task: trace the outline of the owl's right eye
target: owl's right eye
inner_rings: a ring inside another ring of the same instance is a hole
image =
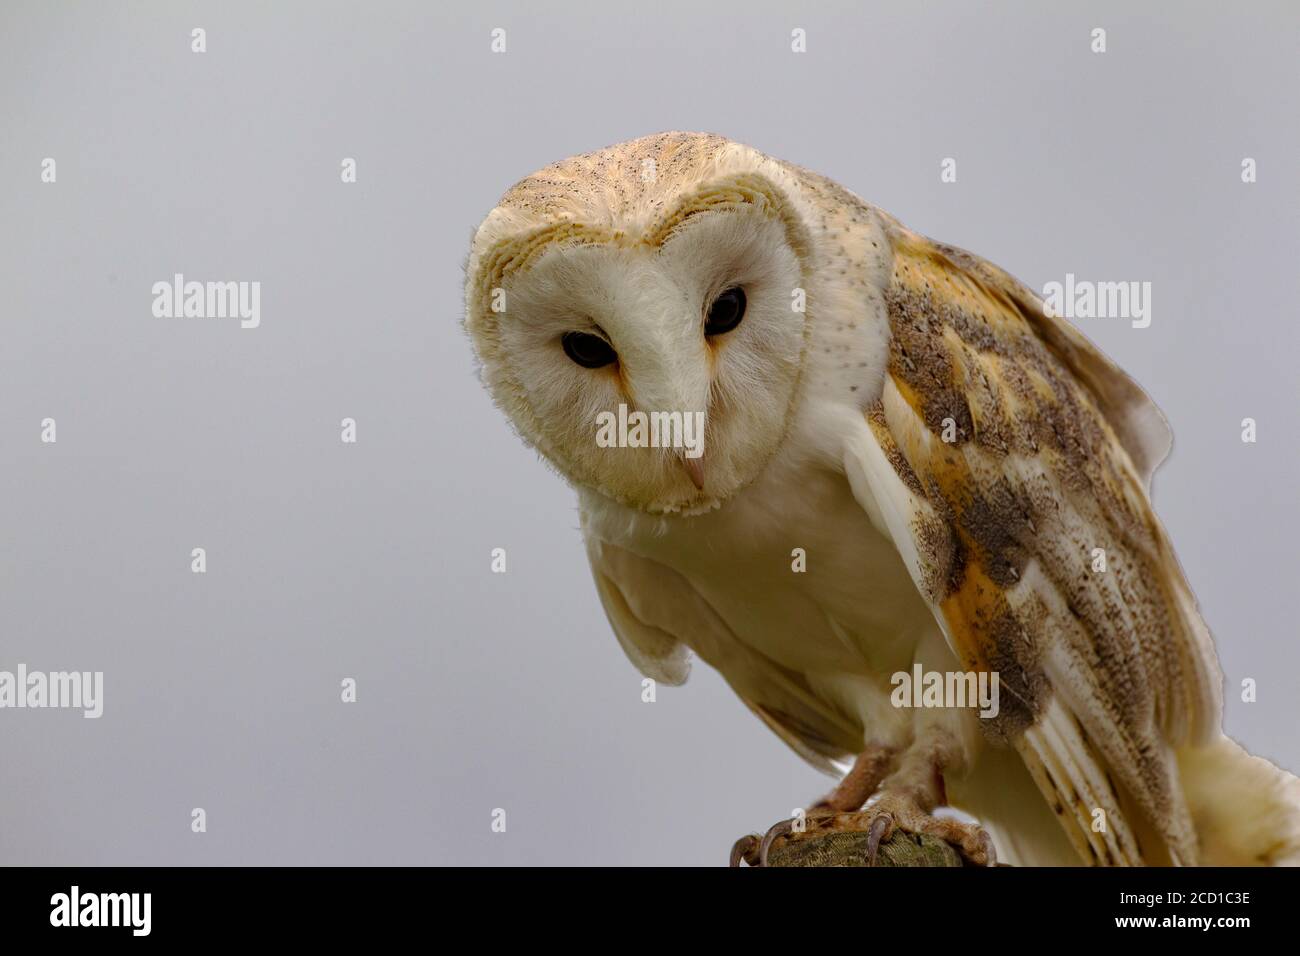
[[[577,364],[585,368],[599,368],[617,361],[617,354],[609,343],[599,336],[580,332],[567,332],[562,336],[561,343],[566,355]]]

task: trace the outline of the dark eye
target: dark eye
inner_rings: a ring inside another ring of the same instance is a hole
[[[609,343],[601,337],[591,334],[579,332],[567,332],[562,337],[561,341],[563,349],[570,359],[584,368],[599,368],[617,361],[617,354]]]
[[[737,287],[726,290],[717,297],[709,308],[704,329],[706,336],[719,335],[733,330],[742,320],[746,306],[746,299],[744,291]]]

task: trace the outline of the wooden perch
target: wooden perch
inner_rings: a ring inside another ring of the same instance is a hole
[[[864,831],[815,831],[806,833],[792,833],[778,837],[769,849],[767,865],[773,867],[865,867],[869,865],[867,851],[868,833]],[[875,862],[876,867],[962,867],[962,857],[953,847],[939,839],[926,835],[916,836],[897,829],[889,839],[880,844]],[[738,840],[732,854],[732,864],[738,866],[741,860],[751,866],[759,865],[760,836],[752,835]]]

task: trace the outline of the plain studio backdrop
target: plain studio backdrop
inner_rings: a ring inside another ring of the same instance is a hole
[[[1300,349],[1296,158],[1300,153],[1295,4],[793,3],[3,3],[0,14],[0,669],[104,671],[104,716],[93,721],[72,710],[0,710],[0,862],[11,864],[722,864],[733,839],[782,819],[832,783],[800,762],[699,662],[685,688],[661,688],[651,704],[602,616],[581,545],[573,493],[517,440],[479,385],[462,321],[462,270],[473,228],[513,182],[550,161],[663,129],[712,130],[826,174],[921,232],[986,256],[1035,288],[1066,278],[1152,282],[1151,327],[1111,318],[1076,323],[1155,397],[1177,436],[1153,492],[1218,644],[1226,679],[1226,729],[1253,751],[1300,771],[1300,642],[1296,638],[1297,353]],[[154,317],[151,286],[179,273],[189,280],[261,282],[261,327],[241,330],[238,319]],[[491,573],[491,549],[506,549],[508,573]],[[356,419],[357,443],[340,441],[342,418]],[[206,548],[207,573],[191,573],[191,551]],[[57,444],[41,443],[43,419],[57,420]],[[1242,443],[1242,419],[1258,422],[1258,442]],[[957,160],[957,182],[940,182],[943,159]],[[1258,183],[1241,181],[1245,158],[1257,160]],[[191,52],[192,29],[206,30],[206,53]],[[357,702],[341,702],[343,679],[356,679]],[[357,183],[340,181],[346,157],[356,159]],[[806,30],[807,53],[791,52],[794,29]],[[44,159],[57,161],[57,182],[41,182]],[[207,832],[191,832],[193,809],[206,811]],[[493,29],[505,29],[506,53],[491,52]],[[1106,29],[1106,53],[1092,52],[1094,28]],[[1242,702],[1242,681],[1257,682],[1257,702]]]

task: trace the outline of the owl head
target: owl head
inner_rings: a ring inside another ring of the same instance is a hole
[[[810,316],[805,294],[812,276],[811,218],[793,168],[719,136],[673,132],[635,140],[550,165],[511,187],[475,233],[467,268],[466,321],[488,390],[522,436],[572,483],[651,514],[691,514],[713,509],[757,477],[779,449],[797,404]]]

